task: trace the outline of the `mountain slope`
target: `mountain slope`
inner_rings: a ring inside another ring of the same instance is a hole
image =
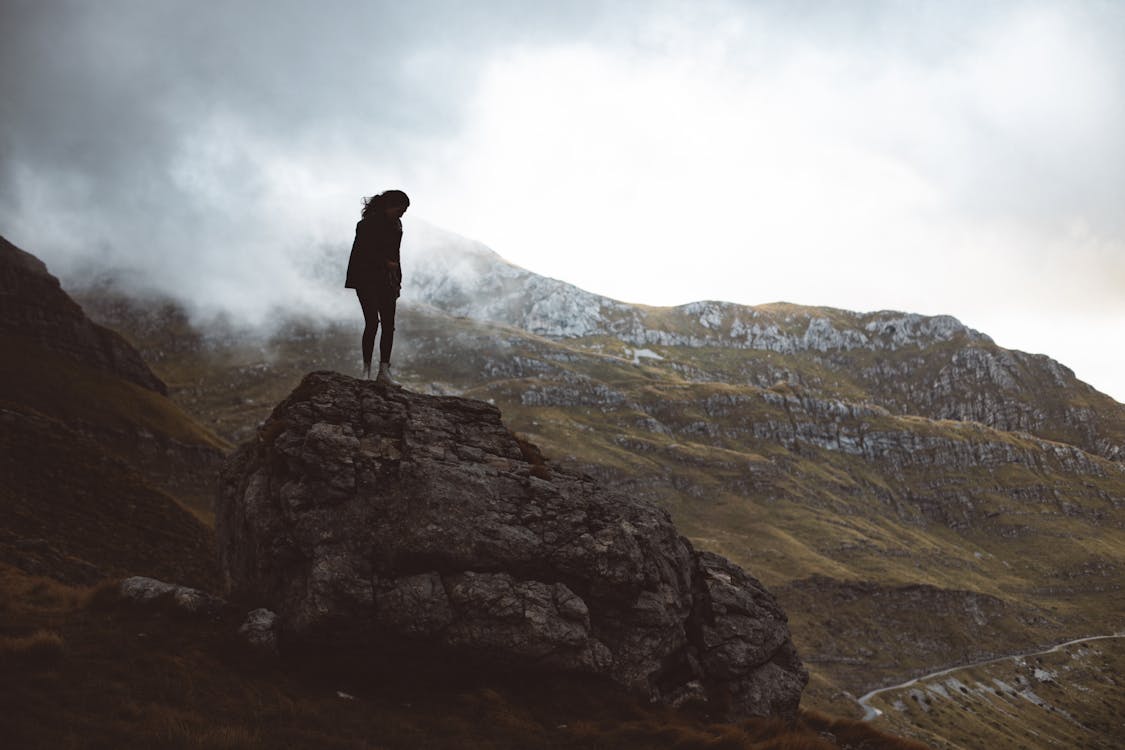
[[[506,325],[551,338],[596,342],[601,338],[618,347],[675,347],[688,379],[753,383],[766,388],[781,380],[852,401],[870,401],[896,413],[939,419],[971,420],[1007,431],[1019,430],[1074,444],[1106,458],[1125,459],[1125,406],[1076,379],[1072,371],[1049,358],[1000,348],[988,337],[947,316],[928,317],[891,311],[857,313],[831,308],[811,308],[781,303],[751,307],[707,300],[672,308],[656,308],[622,303],[512,265],[480,244],[428,227],[424,253],[408,264],[404,296],[450,315]]]
[[[79,307],[62,289],[58,281],[40,260],[0,237],[0,332],[32,340],[40,348],[61,354],[79,363],[109,373],[163,395],[166,391],[164,384],[155,376],[136,352],[117,333],[91,322]]]
[[[927,677],[907,685],[894,687],[871,698],[871,705],[881,712],[880,724],[907,728],[937,748],[993,747],[1022,742],[1026,747],[1056,747],[1113,750],[1120,747],[1122,717],[1125,713],[1125,694],[1118,682],[1125,666],[1125,633],[1116,636],[1077,640],[1042,652],[993,661]]]
[[[37,259],[4,241],[0,243],[0,306],[4,313],[0,342],[5,355],[0,362],[0,438],[5,481],[0,488],[0,559],[30,573],[78,583],[128,572],[167,576],[203,584],[215,580],[211,530],[196,516],[209,513],[211,476],[227,444],[189,417],[165,396],[166,388],[123,337],[91,322]]]
[[[952,319],[773,305],[750,308],[711,302],[661,310],[615,303],[502,264],[483,250],[460,261],[452,254],[428,271],[418,260],[399,315],[396,371],[413,390],[470,395],[497,403],[510,426],[539,445],[550,460],[571,464],[621,491],[663,504],[696,546],[721,553],[759,573],[790,614],[795,641],[814,673],[807,704],[854,711],[853,696],[928,670],[1120,628],[1123,599],[1125,469],[1119,460],[1124,408],[1048,358],[1007,351]],[[357,370],[359,321],[330,325],[292,319],[275,331],[244,334],[196,326],[169,300],[136,298],[104,285],[81,296],[95,316],[128,334],[171,385],[172,397],[233,442],[244,439],[309,369]],[[173,324],[166,332],[148,322],[157,311]]]

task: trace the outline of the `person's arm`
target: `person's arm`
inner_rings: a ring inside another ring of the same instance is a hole
[[[377,228],[372,239],[372,249],[376,268],[392,269],[398,267],[398,251],[401,240],[401,231],[399,227],[388,222],[381,222]]]
[[[388,233],[387,237],[388,243],[387,249],[388,253],[386,264],[387,269],[399,269],[399,257],[402,234],[401,220],[395,219],[388,228]]]

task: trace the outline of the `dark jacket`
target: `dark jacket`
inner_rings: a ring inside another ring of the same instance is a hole
[[[380,213],[360,219],[356,226],[356,233],[349,260],[345,287],[383,292],[392,291],[397,298],[401,285],[401,272],[399,268],[387,268],[388,261],[399,262],[402,233],[401,220]]]

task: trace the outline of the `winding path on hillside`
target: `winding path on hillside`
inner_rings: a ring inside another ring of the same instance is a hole
[[[872,690],[856,700],[865,712],[862,721],[871,721],[884,713],[880,709],[872,707],[869,702],[878,694],[907,687],[961,670],[1009,660],[1033,657],[1055,652],[1065,647],[1085,642],[1107,639],[1125,638],[1125,632],[1119,632],[1111,635],[1091,636],[1067,641],[1041,651],[1022,653],[988,659],[976,662],[954,666],[911,679],[902,683]]]

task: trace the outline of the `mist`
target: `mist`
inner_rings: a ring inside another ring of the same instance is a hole
[[[341,281],[361,197],[394,186],[412,195],[403,260],[439,251],[414,218],[482,242],[522,267],[622,300],[662,305],[717,298],[751,305],[770,301],[954,315],[1003,345],[1051,355],[1118,400],[1125,399],[1125,355],[1117,344],[1125,316],[1125,7],[1109,3],[570,3],[555,9],[513,3],[248,3],[200,6],[169,2],[16,2],[0,7],[0,233],[43,259],[69,285],[114,268],[139,286],[175,296],[199,316],[222,314],[263,326],[283,312],[339,318],[355,306]]]

